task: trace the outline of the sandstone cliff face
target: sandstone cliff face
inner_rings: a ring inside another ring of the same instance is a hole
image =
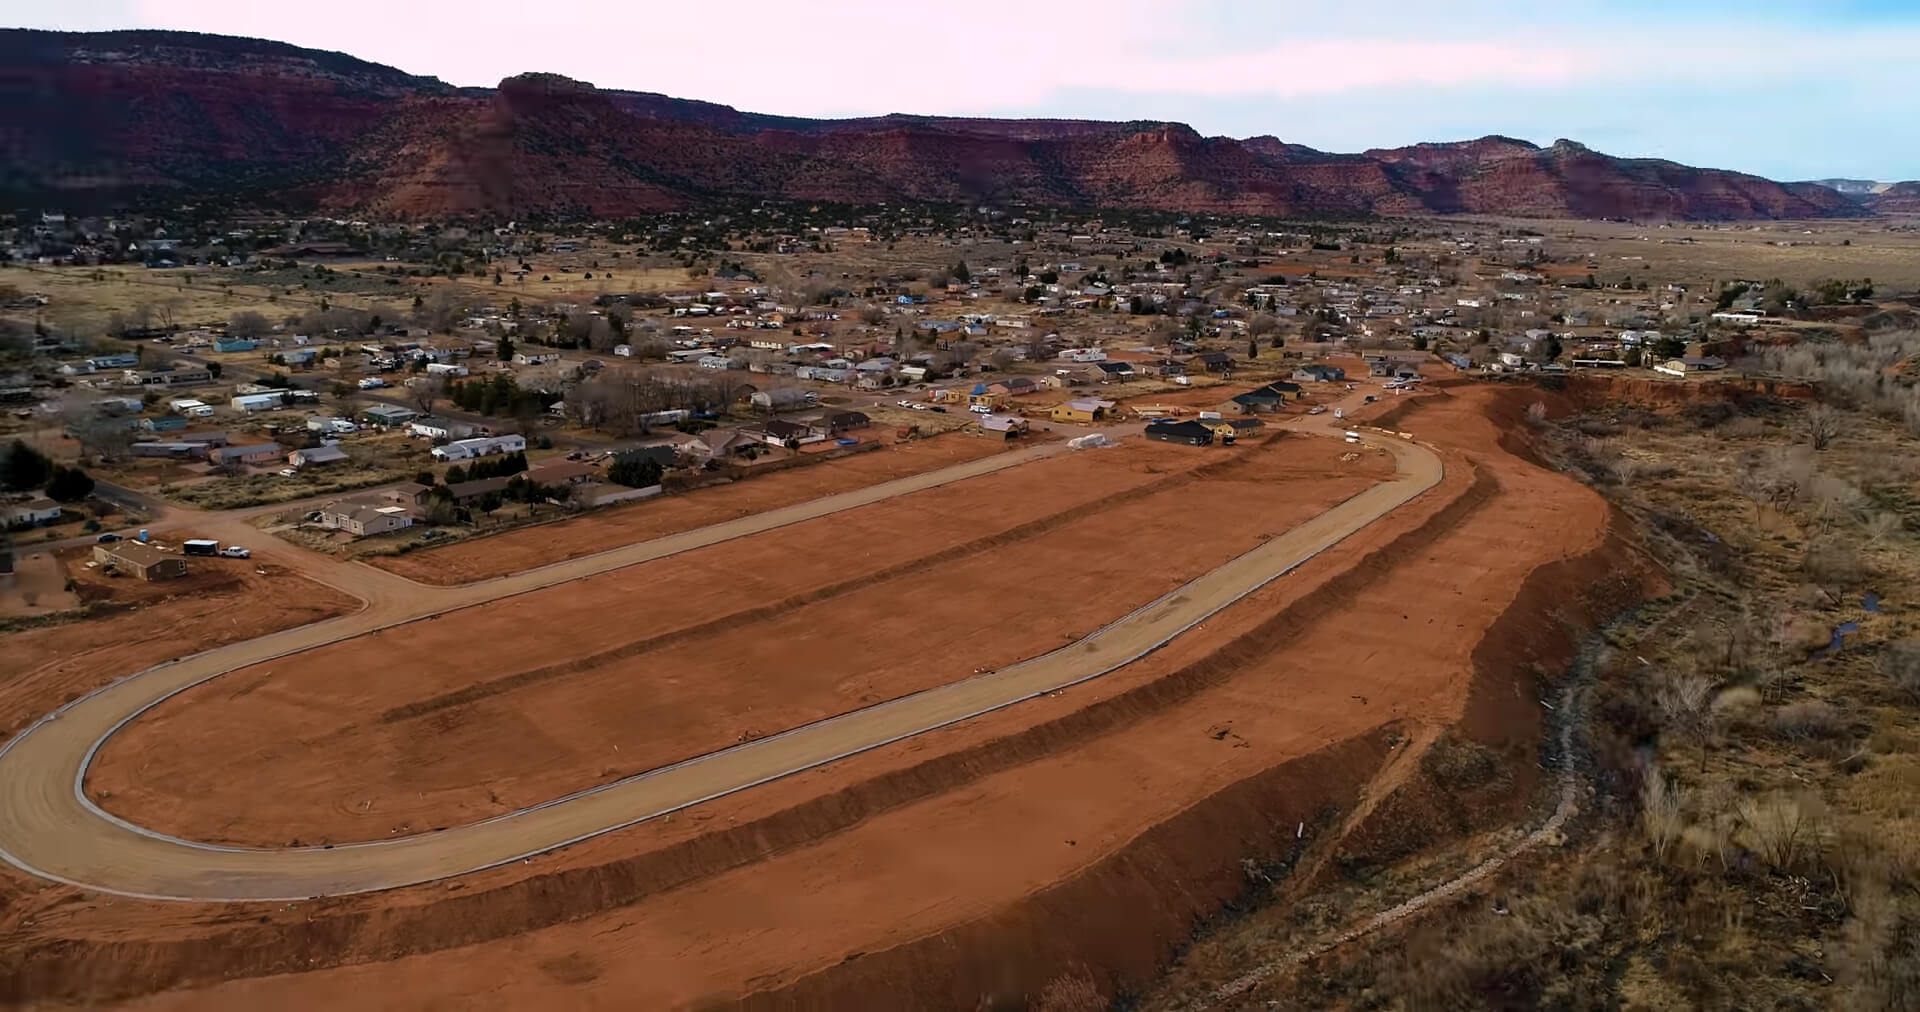
[[[1893,184],[1884,190],[1867,198],[1866,206],[1879,213],[1894,214],[1920,214],[1920,181],[1907,181]]]
[[[345,56],[252,40],[163,32],[72,34],[11,30],[0,39],[0,193],[51,201],[112,202],[158,195],[236,197],[257,203],[407,217],[565,215],[612,216],[691,205],[720,196],[847,202],[1021,200],[1042,205],[1327,216],[1468,212],[1623,218],[1794,218],[1866,213],[1835,190],[1659,161],[1612,158],[1565,140],[1545,149],[1502,136],[1341,156],[1272,139],[1207,138],[1180,124],[894,116],[835,121],[761,115],[658,95],[607,91],[552,75],[515,76],[494,89],[459,89]]]

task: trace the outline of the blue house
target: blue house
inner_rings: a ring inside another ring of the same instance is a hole
[[[256,350],[259,346],[259,341],[252,339],[229,337],[222,337],[215,340],[213,345],[215,352],[242,352]]]

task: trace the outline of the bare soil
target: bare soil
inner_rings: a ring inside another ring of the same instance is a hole
[[[170,700],[108,742],[89,782],[115,813],[166,833],[212,842],[253,845],[374,839],[487,817],[1033,656],[1077,638],[1385,477],[1389,464],[1377,453],[1342,462],[1344,443],[1299,437],[1212,451],[1152,444],[1061,457],[483,607],[239,672]],[[243,774],[212,761],[214,756],[244,757]]]
[[[221,560],[191,569],[185,579],[152,583],[125,578],[111,579],[79,563],[89,555],[85,548],[60,552],[81,600],[98,611],[94,617],[0,636],[4,682],[0,684],[0,730],[12,731],[77,696],[130,673],[170,659],[355,611],[359,601],[272,564]]]
[[[950,435],[898,444],[882,450],[695,491],[484,538],[472,538],[438,548],[372,560],[372,565],[422,583],[445,586],[472,582],[603,551],[620,544],[654,538],[947,466],[1017,447],[989,440]]]
[[[164,1008],[531,1006],[973,1007],[1026,1005],[1067,965],[1094,967],[1102,998],[1141,987],[1196,924],[1247,888],[1240,857],[1287,860],[1296,828],[1316,847],[1396,747],[1420,728],[1490,715],[1525,739],[1533,665],[1549,662],[1567,634],[1564,594],[1603,581],[1618,562],[1604,546],[1609,514],[1597,496],[1501,447],[1527,405],[1504,392],[1472,388],[1402,420],[1449,451],[1443,485],[1141,661],[1100,680],[517,865],[436,886],[295,905],[215,907],[112,901],[38,883],[0,913],[9,946],[5,997],[99,1001],[169,989],[136,1004]],[[1585,567],[1546,584],[1525,584],[1527,574],[1558,559]],[[1052,600],[1051,568],[1026,574],[1032,598]],[[1168,552],[1161,538],[1123,538],[1117,551]],[[1030,619],[1024,613],[992,629],[996,640]],[[1505,705],[1468,704],[1479,693]]]

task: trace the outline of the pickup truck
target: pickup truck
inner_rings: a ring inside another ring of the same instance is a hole
[[[220,550],[219,555],[227,558],[246,559],[250,558],[250,551],[244,547],[234,546],[229,546]]]

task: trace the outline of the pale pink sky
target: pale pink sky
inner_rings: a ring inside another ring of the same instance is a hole
[[[1060,0],[1043,4],[921,4],[876,0],[734,0],[715,4],[572,0],[546,4],[492,0],[325,0],[315,4],[255,0],[75,0],[60,6],[0,0],[0,24],[79,30],[156,27],[268,38],[341,52],[460,84],[487,86],[516,73],[548,70],[610,88],[654,91],[770,113],[835,117],[900,112],[961,115],[1043,115],[1182,120],[1209,134],[1260,134],[1336,149],[1506,132],[1542,142],[1565,135],[1623,154],[1652,154],[1763,171],[1920,175],[1920,132],[1880,129],[1920,86],[1912,54],[1920,44],[1920,4],[1859,0],[1553,0],[1546,4],[1459,0],[1440,5],[1412,0]],[[1769,108],[1800,135],[1756,145],[1754,115]]]

